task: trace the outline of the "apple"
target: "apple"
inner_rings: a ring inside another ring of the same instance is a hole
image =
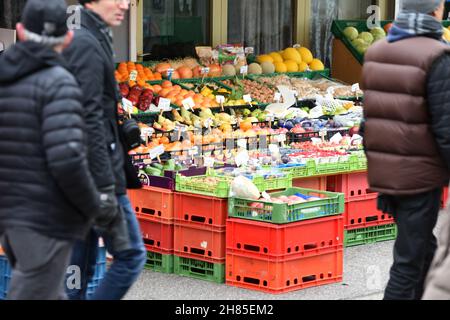
[[[351,128],[349,133],[351,137],[356,134],[359,134],[360,130],[360,127],[358,126],[353,127]]]

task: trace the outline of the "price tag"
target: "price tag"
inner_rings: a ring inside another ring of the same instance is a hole
[[[202,75],[206,75],[210,73],[210,68],[208,67],[203,67],[205,68],[201,68],[200,72]]]
[[[187,127],[183,125],[177,124],[174,130],[177,131],[181,132],[185,132],[187,131]]]
[[[275,115],[271,114],[268,114],[266,117],[266,121],[269,121],[270,122],[275,120]]]
[[[204,163],[205,167],[209,168],[213,168],[215,163],[215,159],[211,157],[206,157],[205,155],[204,159]]]
[[[296,44],[292,47],[296,49],[303,47],[300,45],[302,44]]]
[[[243,96],[243,100],[247,103],[251,103],[252,102],[252,98],[250,94],[245,95]]]
[[[128,113],[132,113],[133,111],[133,105],[131,101],[125,98],[123,98],[122,101],[122,106],[124,111]]]
[[[195,104],[194,100],[190,97],[191,98],[188,98],[182,101],[183,106],[187,109],[189,110],[190,108],[192,111],[195,106]]]
[[[169,78],[172,74],[173,74],[175,70],[173,68],[169,68],[167,71],[167,74]]]
[[[324,98],[326,100],[334,100],[334,98],[332,94],[327,93]]]
[[[130,72],[129,80],[132,81],[136,81],[138,76],[138,72],[135,70],[134,70]]]
[[[333,87],[329,87],[327,90],[327,94],[334,96],[335,92],[335,88]]]
[[[248,73],[248,66],[242,66],[240,69],[240,73],[244,75]]]
[[[277,139],[277,141],[281,143],[282,142],[286,142],[287,140],[286,134],[280,134],[276,137]]]
[[[276,102],[280,102],[281,100],[281,98],[282,96],[280,92],[276,92],[274,96],[274,101]]]
[[[269,149],[270,153],[275,154],[279,153],[279,146],[274,144],[270,144],[272,145],[269,145]]]
[[[225,97],[220,95],[217,95],[216,98],[217,103],[222,104],[226,103],[225,102]]]
[[[245,139],[241,139],[237,140],[237,146],[240,148],[246,149],[247,147],[247,140]]]
[[[248,48],[245,48],[244,52],[246,52],[244,53],[248,55],[250,54],[254,54],[254,47],[247,47]]]
[[[165,111],[170,111],[171,109],[170,105],[171,105],[171,99],[161,98],[159,99],[158,108]]]
[[[165,151],[164,146],[165,145],[161,145],[157,147],[150,150],[149,154],[151,159],[154,159],[158,157],[163,154],[164,154]]]
[[[247,165],[248,162],[250,158],[247,150],[241,150],[235,157],[235,162],[238,167],[244,166]]]
[[[149,137],[153,135],[155,132],[156,131],[152,128],[142,128],[141,131],[141,136],[145,137]]]
[[[211,128],[212,124],[213,124],[213,120],[211,118],[207,118],[209,119],[206,119],[204,123],[205,125],[205,127],[210,128]]]
[[[188,154],[190,156],[194,156],[198,154],[198,149],[196,148],[192,148],[194,149],[189,149]]]
[[[354,83],[356,84],[353,84],[351,90],[353,91],[351,92],[356,92],[360,91],[360,87],[359,83]]]
[[[266,193],[268,192],[262,192],[261,195],[261,197],[268,201],[271,201],[271,198],[269,194]]]

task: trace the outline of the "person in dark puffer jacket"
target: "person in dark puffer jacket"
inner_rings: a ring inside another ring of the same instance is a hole
[[[365,112],[364,141],[368,162],[370,189],[380,193],[378,204],[379,209],[393,216],[398,227],[398,234],[394,248],[394,260],[384,298],[386,300],[419,300],[423,297],[425,280],[437,248],[437,240],[433,233],[440,209],[440,203],[443,186],[448,185],[450,164],[450,46],[443,39],[442,19],[444,8],[444,0],[402,0],[402,9],[389,33],[388,38],[377,42],[366,52],[363,70],[363,87],[365,91]]]
[[[66,26],[66,3],[62,0],[29,0],[24,10],[22,21],[17,27],[19,42],[6,51],[0,58],[0,231],[2,246],[13,269],[12,277],[7,298],[17,300],[49,300],[64,299],[65,275],[75,239],[84,239],[101,207],[101,195],[97,190],[89,171],[86,151],[81,93],[75,79],[66,68],[61,52],[71,41],[73,34]]]

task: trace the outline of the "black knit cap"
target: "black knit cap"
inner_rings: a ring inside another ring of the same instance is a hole
[[[68,31],[67,22],[67,3],[63,0],[28,0],[23,12],[21,21],[25,28],[27,30],[42,36],[53,37],[60,37],[65,35]]]

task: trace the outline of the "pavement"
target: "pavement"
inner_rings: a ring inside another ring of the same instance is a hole
[[[329,285],[306,289],[282,295],[274,295],[232,287],[224,284],[220,285],[208,282],[175,275],[162,274],[145,270],[125,299],[130,300],[238,300],[304,300],[308,301],[315,300],[381,300],[389,278],[389,271],[393,261],[393,241],[383,242],[344,249],[344,278],[342,283]],[[440,230],[442,218],[440,219],[435,232]]]

